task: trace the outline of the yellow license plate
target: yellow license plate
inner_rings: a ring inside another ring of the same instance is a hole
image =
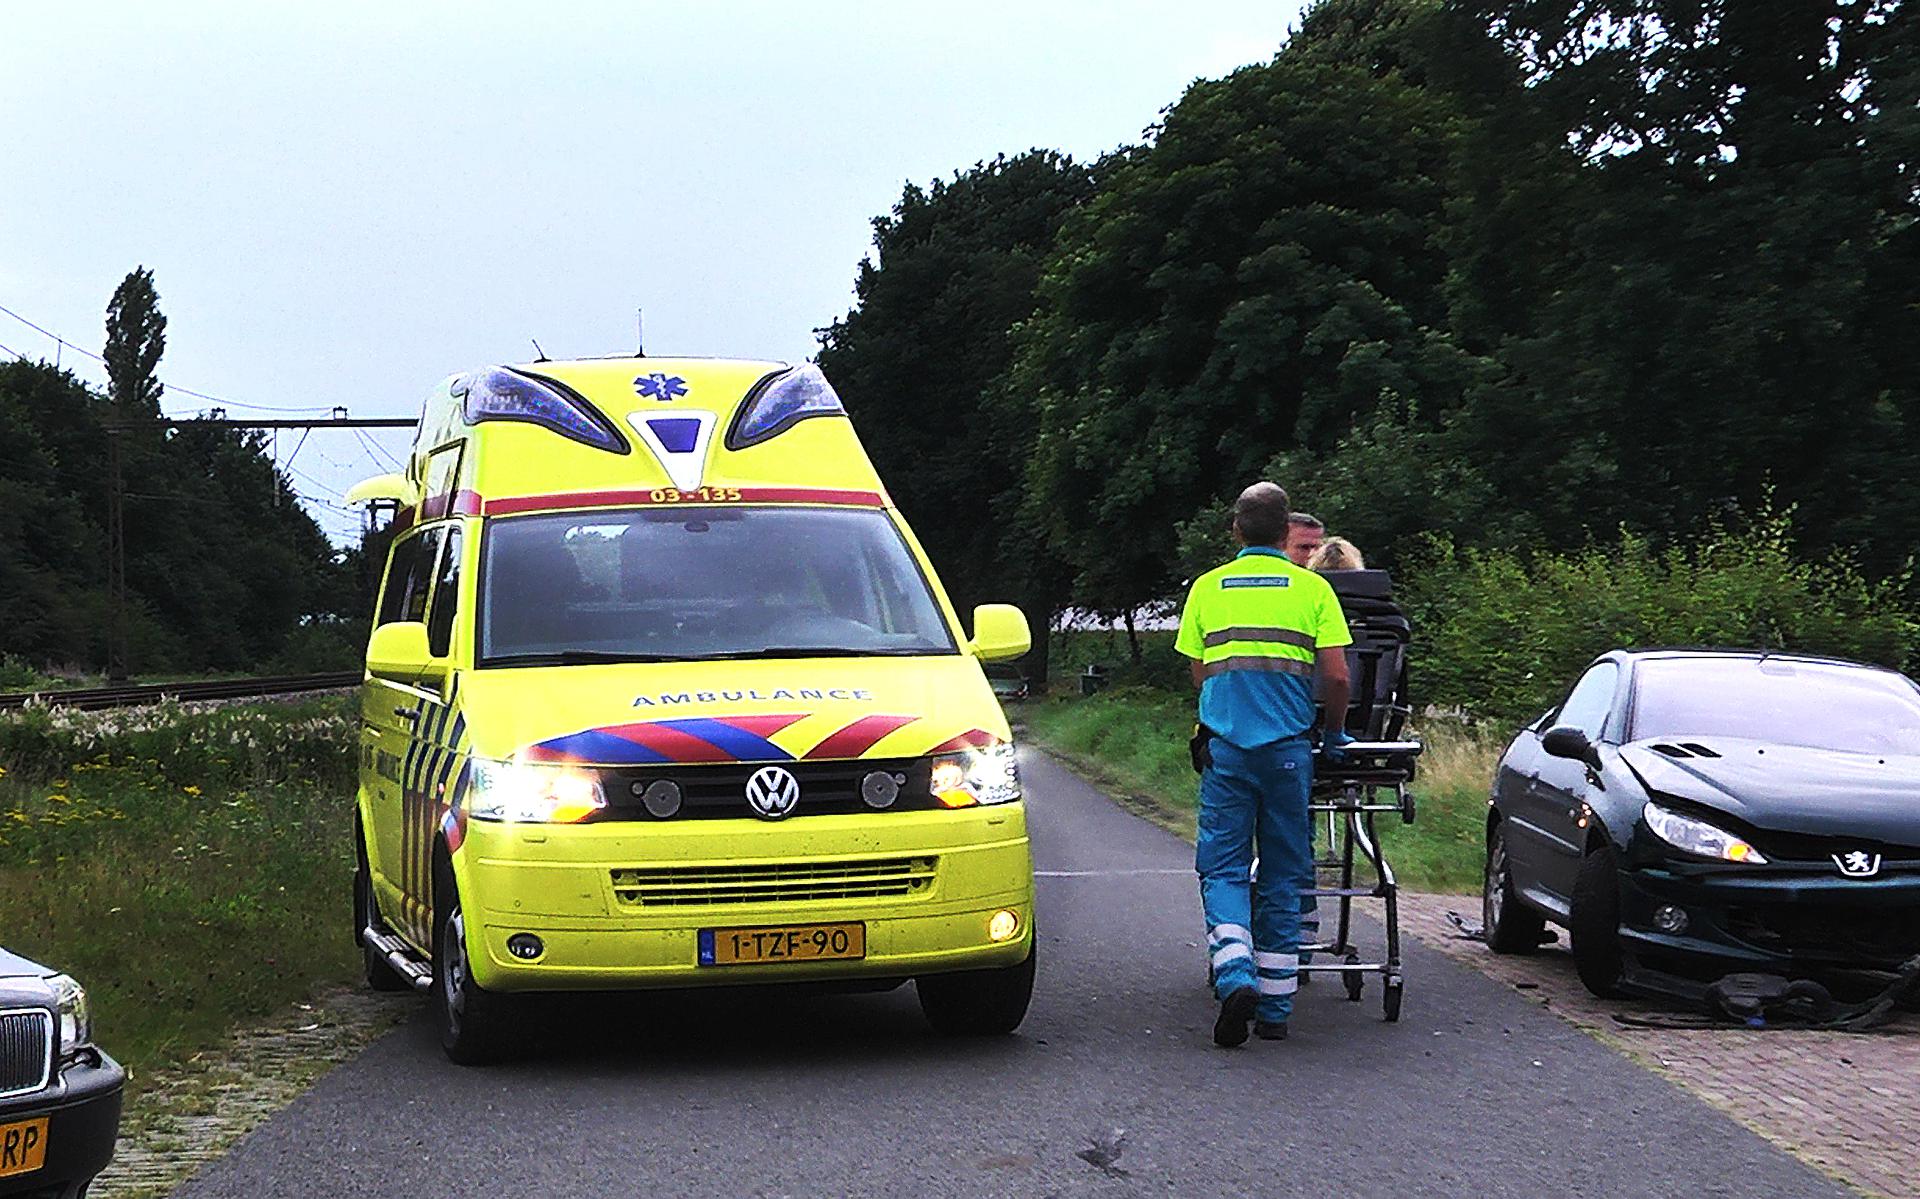
[[[0,1125],[0,1177],[29,1173],[40,1169],[44,1165],[49,1118],[40,1118]]]
[[[700,966],[861,959],[865,956],[865,928],[862,922],[750,928],[702,929],[698,934],[698,956]]]

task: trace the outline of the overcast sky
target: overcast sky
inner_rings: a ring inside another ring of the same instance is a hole
[[[649,351],[803,359],[815,351],[814,331],[845,311],[871,226],[909,180],[923,183],[999,153],[1051,146],[1085,159],[1137,139],[1189,82],[1271,57],[1298,17],[1298,3],[545,3],[167,3],[9,5],[1,47],[0,305],[97,354],[110,292],[136,263],[153,268],[169,325],[162,380],[248,404],[412,416],[428,386],[458,369],[532,357],[531,336],[553,357],[630,352],[636,306],[644,306]],[[352,532],[356,518],[325,503],[380,465],[349,433],[316,433],[292,463],[296,483],[336,540]],[[55,355],[51,339],[0,313],[0,344],[31,357]],[[192,413],[205,402],[172,393],[167,411]],[[390,432],[380,442],[400,454],[410,435]],[[81,376],[103,382],[98,365],[79,360]]]

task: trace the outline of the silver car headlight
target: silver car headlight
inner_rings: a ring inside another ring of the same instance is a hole
[[[47,980],[56,997],[55,1010],[58,1026],[58,1052],[63,1058],[92,1043],[92,1023],[90,1003],[83,987],[71,977],[62,973]]]
[[[1766,864],[1767,860],[1758,850],[1736,835],[1707,822],[1649,801],[1643,810],[1643,815],[1650,830],[1659,838],[1683,852],[1710,859],[1743,864]]]
[[[950,808],[1010,803],[1019,800],[1022,794],[1018,776],[1015,747],[1010,743],[997,744],[940,755],[934,759],[930,779],[931,789],[938,803]]]

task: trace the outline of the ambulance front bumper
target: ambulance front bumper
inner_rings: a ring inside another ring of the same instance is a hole
[[[622,821],[571,827],[471,823],[455,860],[474,976],[483,988],[504,991],[672,988],[790,982],[878,980],[1015,965],[1031,953],[1033,922],[1032,866],[1022,804],[966,810],[800,818],[778,824],[753,820],[707,820],[673,824]],[[861,957],[722,964],[714,961],[714,938],[739,930],[860,926]],[[997,914],[1011,911],[1018,920],[1014,936],[996,941],[990,930]],[[526,953],[529,935],[539,943],[537,956],[517,956],[509,941]]]

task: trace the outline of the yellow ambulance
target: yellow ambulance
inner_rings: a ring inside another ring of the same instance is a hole
[[[485,1062],[514,1046],[516,1005],[526,993],[808,982],[871,990],[912,979],[929,1023],[949,1034],[1007,1033],[1023,1020],[1034,980],[1033,876],[1025,816],[1010,729],[980,666],[1026,653],[1030,629],[1018,608],[983,604],[964,627],[910,530],[894,507],[830,384],[812,364],[623,357],[488,368],[448,380],[429,395],[406,472],[360,483],[350,498],[398,505],[363,683],[355,927],[372,987],[430,991],[449,1057]]]

